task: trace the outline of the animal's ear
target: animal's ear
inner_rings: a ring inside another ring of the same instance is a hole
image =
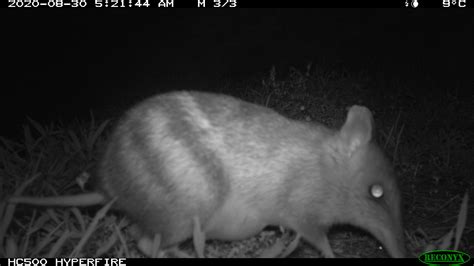
[[[345,150],[348,156],[350,156],[358,149],[368,144],[372,138],[373,122],[373,118],[371,113],[369,109],[365,107],[361,106],[353,105],[349,110],[346,120],[339,133],[340,140],[342,141]]]

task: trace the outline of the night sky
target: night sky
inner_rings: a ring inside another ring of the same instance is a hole
[[[473,40],[473,12],[465,9],[406,9],[221,9],[217,10],[179,9],[121,10],[2,10],[2,78],[1,117],[4,125],[2,135],[13,136],[21,132],[20,126],[28,116],[43,123],[60,120],[69,121],[73,118],[88,118],[91,110],[100,118],[114,118],[127,107],[152,94],[178,89],[214,90],[226,82],[236,82],[255,77],[260,78],[273,66],[283,74],[290,66],[304,68],[307,63],[330,62],[355,69],[378,72],[390,79],[415,80],[419,68],[447,87],[459,83],[472,84]],[[422,98],[424,91],[417,94]]]

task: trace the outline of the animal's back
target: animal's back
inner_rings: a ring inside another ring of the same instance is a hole
[[[217,238],[242,238],[246,236],[237,222],[235,230],[225,229],[223,235],[220,228],[213,228],[214,224],[222,224],[222,220],[229,220],[226,224],[231,225],[230,221],[252,219],[252,215],[259,216],[254,219],[265,218],[268,211],[265,207],[275,205],[269,202],[278,202],[281,187],[287,175],[289,160],[298,159],[293,157],[310,156],[305,139],[311,138],[318,139],[314,132],[307,132],[307,128],[285,118],[269,109],[235,99],[228,96],[194,92],[178,92],[158,96],[147,100],[129,111],[118,125],[112,137],[101,166],[102,186],[106,193],[112,196],[119,196],[117,203],[119,209],[123,209],[149,230],[161,234],[165,242],[175,243],[189,237],[191,227],[190,215],[197,215],[207,227],[211,236],[214,229]],[[234,211],[219,216],[218,209]],[[265,223],[247,233],[262,229]],[[175,230],[186,228],[190,231]],[[183,232],[177,236],[175,232]]]

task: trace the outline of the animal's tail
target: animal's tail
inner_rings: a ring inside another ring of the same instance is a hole
[[[8,199],[8,203],[19,204],[24,204],[44,206],[86,206],[97,205],[106,203],[106,199],[105,196],[96,192],[89,193],[81,194],[76,195],[51,197],[38,197],[16,196],[12,197]]]

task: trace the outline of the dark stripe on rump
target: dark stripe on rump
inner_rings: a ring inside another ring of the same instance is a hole
[[[185,102],[178,101],[178,103],[173,110],[167,109],[171,122],[169,126],[170,132],[175,138],[180,140],[183,144],[191,153],[193,159],[204,169],[206,174],[205,177],[209,182],[211,191],[209,196],[213,199],[210,201],[216,205],[212,206],[207,206],[206,210],[208,213],[204,216],[209,217],[209,214],[217,209],[223,203],[226,196],[230,190],[230,184],[221,160],[214,151],[201,142],[201,137],[208,134],[211,139],[213,137],[210,132],[197,127],[197,122],[193,122],[191,117],[186,110]],[[193,100],[197,103],[197,106],[207,117],[209,114],[203,111],[202,107],[196,100],[197,95],[185,93],[186,96],[191,96]],[[214,123],[215,121],[209,120],[209,123],[214,127],[219,128],[219,126]],[[208,120],[208,117],[203,118]]]

